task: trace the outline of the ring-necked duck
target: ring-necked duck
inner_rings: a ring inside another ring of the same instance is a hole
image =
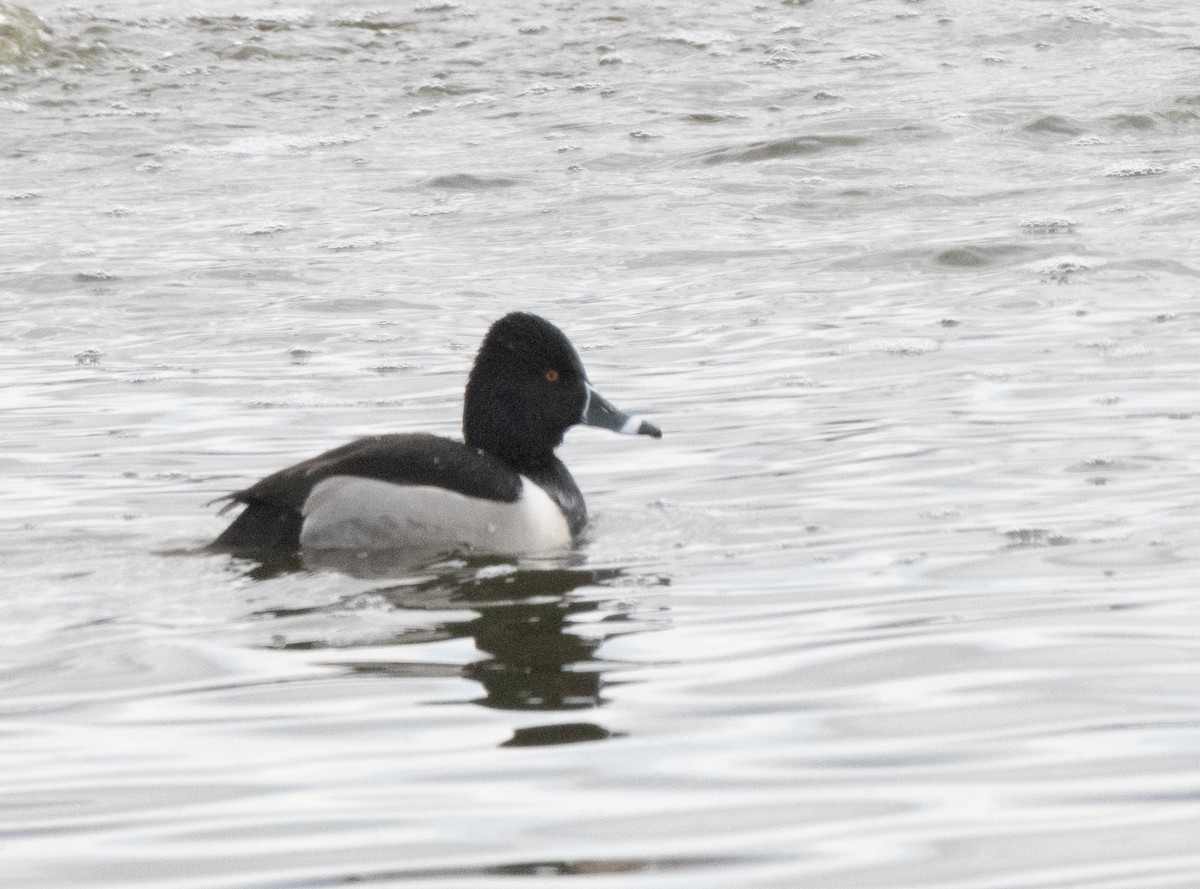
[[[249,488],[229,495],[227,509],[240,502],[247,507],[214,542],[213,547],[238,552],[259,552],[285,549],[446,551],[461,548],[493,553],[531,552],[567,547],[588,521],[584,498],[568,470],[553,452],[570,426],[582,424],[659,438],[662,432],[654,425],[621,412],[592,388],[577,352],[559,328],[532,313],[510,313],[493,324],[483,340],[466,384],[463,413],[463,442],[423,433],[379,435],[363,438],[270,475]]]

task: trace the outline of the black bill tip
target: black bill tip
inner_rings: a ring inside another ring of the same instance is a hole
[[[662,438],[662,432],[658,426],[643,420],[636,431],[637,435],[646,435],[656,439]]]

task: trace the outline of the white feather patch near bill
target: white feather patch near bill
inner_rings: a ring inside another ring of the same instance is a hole
[[[523,494],[514,504],[474,498],[434,486],[407,486],[353,476],[334,476],[317,483],[304,505],[300,544],[308,549],[381,550],[401,549],[444,550],[463,548],[489,553],[525,553],[565,548],[572,543],[568,525],[560,508],[542,488],[522,476]]]
[[[641,417],[637,415],[629,417],[618,431],[623,434],[637,434],[641,427],[644,421]]]

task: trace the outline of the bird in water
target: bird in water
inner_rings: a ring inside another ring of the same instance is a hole
[[[492,324],[478,351],[464,391],[463,441],[425,433],[389,434],[365,437],[269,475],[250,487],[219,499],[230,501],[222,512],[242,503],[245,508],[212,545],[241,555],[313,550],[527,553],[567,548],[587,523],[587,507],[577,484],[555,452],[569,427],[579,424],[660,439],[662,432],[653,424],[620,411],[592,387],[576,350],[560,329],[537,315],[514,311]]]

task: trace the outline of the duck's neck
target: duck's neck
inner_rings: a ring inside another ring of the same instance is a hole
[[[575,481],[564,463],[550,450],[521,449],[514,446],[518,440],[509,436],[493,439],[476,428],[473,435],[471,424],[464,424],[464,441],[468,446],[479,449],[500,460],[544,490],[558,505],[566,518],[572,536],[576,536],[583,528],[588,520],[585,501]]]
[[[586,506],[582,494],[565,465],[555,456],[554,451],[562,442],[566,428],[548,428],[540,411],[525,403],[525,392],[495,381],[505,379],[502,373],[492,373],[478,359],[467,384],[463,416],[463,438],[468,447],[477,448],[500,460],[542,488],[561,508],[573,537],[581,531],[587,520]]]
[[[521,473],[545,491],[559,506],[567,520],[572,538],[581,532],[587,521],[586,503],[575,481],[566,466],[556,457],[551,455],[549,462],[539,467],[522,469]]]

